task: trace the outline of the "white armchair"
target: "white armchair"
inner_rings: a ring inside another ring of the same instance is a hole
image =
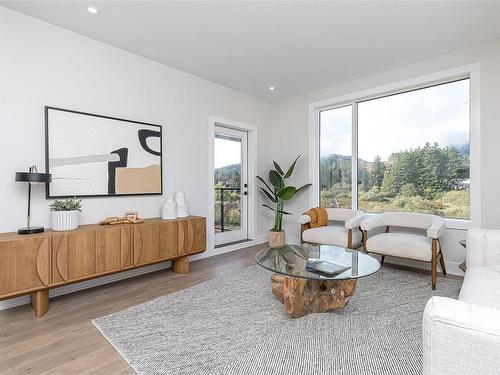
[[[365,217],[364,212],[359,210],[355,210],[338,208],[326,208],[329,222],[327,226],[312,228],[310,226],[311,217],[307,215],[301,215],[298,220],[301,225],[301,243],[307,242],[316,244],[335,245],[354,249],[362,246],[362,234],[360,230],[360,225]]]
[[[500,373],[500,230],[470,229],[467,235],[467,248],[466,253],[467,269],[458,300],[441,297],[432,297],[426,305],[423,318],[423,355],[424,375],[467,375],[472,374],[491,375]]]
[[[361,228],[363,232],[363,242],[365,252],[375,253],[383,256],[381,262],[383,263],[386,256],[396,257],[417,260],[431,263],[432,283],[432,289],[435,289],[437,274],[437,262],[439,261],[444,275],[446,275],[446,270],[443,256],[439,240],[440,236],[444,233],[445,227],[444,221],[441,217],[434,215],[403,212],[389,212],[372,216],[365,220],[361,224]],[[406,228],[424,231],[426,233],[394,232],[390,232],[390,227]],[[385,232],[369,236],[369,232],[378,228],[385,228]]]

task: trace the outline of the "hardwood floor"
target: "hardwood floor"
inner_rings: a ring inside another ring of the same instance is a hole
[[[254,264],[254,255],[265,245],[259,245],[190,263],[190,274],[175,274],[169,270],[159,271],[86,290],[53,298],[47,315],[39,319],[34,316],[30,306],[26,305],[0,312],[0,374],[131,374],[135,373],[93,325],[91,320],[150,300],[203,282],[225,273],[246,267]]]

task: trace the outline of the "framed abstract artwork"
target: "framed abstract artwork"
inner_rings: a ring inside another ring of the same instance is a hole
[[[47,173],[52,173],[52,183],[46,185],[46,198],[83,197],[142,195],[159,195],[163,193],[162,172],[162,126],[52,107],[45,107],[46,163]]]

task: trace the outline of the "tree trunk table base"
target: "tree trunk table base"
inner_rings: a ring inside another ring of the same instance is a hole
[[[324,313],[332,310],[341,308],[345,306],[354,292],[356,287],[356,280],[318,280],[299,278],[279,274],[275,274],[271,277],[272,285],[272,292],[284,305],[289,316],[295,318],[314,313]]]

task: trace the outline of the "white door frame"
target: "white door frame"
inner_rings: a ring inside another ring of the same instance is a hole
[[[208,123],[208,181],[207,200],[208,204],[207,227],[207,249],[214,249],[215,245],[214,220],[214,207],[215,203],[214,196],[214,147],[215,125],[233,129],[246,131],[248,134],[247,143],[248,141],[248,198],[248,225],[248,238],[252,240],[255,239],[256,218],[255,214],[257,201],[256,196],[256,179],[257,157],[257,127],[249,124],[214,116],[209,116]]]
[[[215,233],[215,246],[224,246],[224,244],[237,242],[242,240],[246,240],[249,238],[248,233],[248,194],[247,190],[248,184],[248,132],[240,129],[229,128],[225,126],[223,127],[216,123],[215,128],[215,136],[220,135],[232,137],[240,140],[240,150],[241,156],[240,163],[241,167],[240,172],[240,228],[235,230],[227,231],[219,233]],[[220,195],[224,195],[223,191]],[[216,211],[215,206],[214,209]]]

